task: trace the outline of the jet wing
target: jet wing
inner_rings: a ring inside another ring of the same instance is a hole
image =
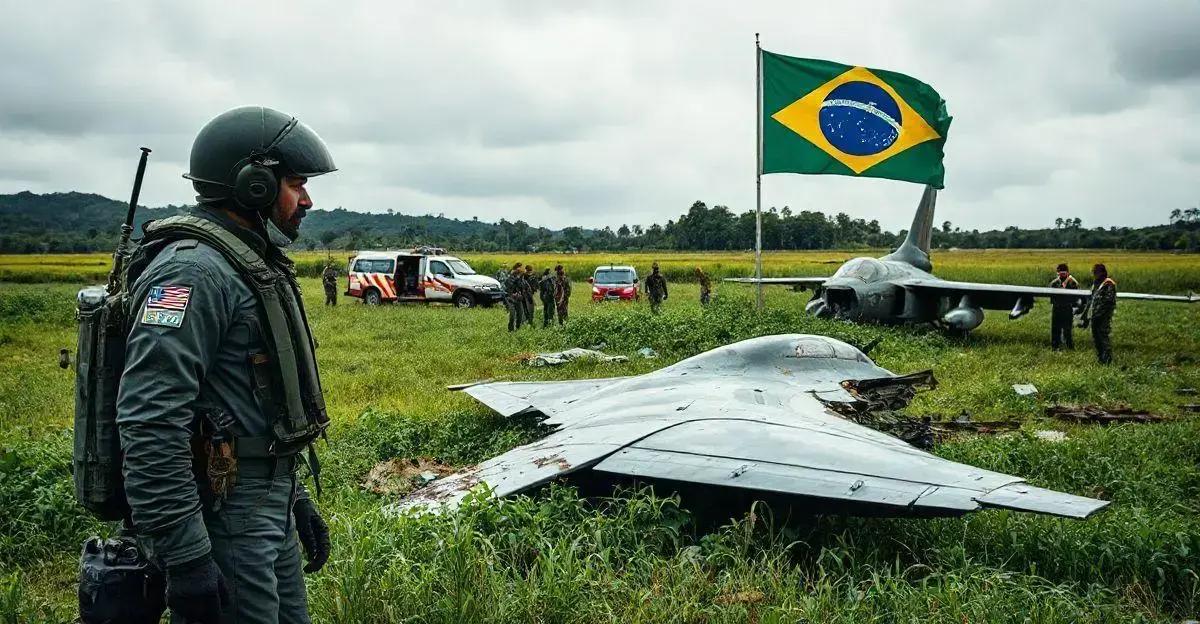
[[[756,284],[761,283],[765,285],[782,285],[805,286],[819,286],[825,283],[830,277],[766,277],[761,279],[752,277],[740,277],[736,278],[724,278],[724,281],[729,282],[751,284]]]
[[[1040,297],[1079,299],[1087,299],[1091,294],[1089,290],[993,284],[912,278],[897,281],[898,285],[918,291],[946,295],[970,295],[973,304],[986,309],[1011,309],[1019,300]],[[1200,302],[1200,296],[1193,293],[1186,296],[1122,292],[1118,291],[1118,298],[1129,299],[1191,303]]]
[[[707,352],[646,375],[612,379],[535,383],[491,383],[465,387],[465,391],[500,412],[511,414],[540,411],[550,416],[544,423],[559,427],[545,438],[517,448],[416,491],[399,503],[400,508],[454,506],[479,484],[485,484],[496,497],[525,492],[557,478],[567,478],[588,471],[648,479],[660,479],[786,495],[812,501],[814,510],[831,509],[867,515],[957,515],[990,506],[1084,518],[1109,503],[1034,487],[1016,477],[946,460],[911,446],[894,437],[842,417],[833,406],[853,403],[878,382],[904,382],[850,345],[823,336],[787,335],[755,338]]]

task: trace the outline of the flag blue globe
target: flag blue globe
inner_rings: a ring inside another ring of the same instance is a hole
[[[902,123],[900,110],[895,100],[879,86],[868,82],[854,81],[842,84],[832,90],[823,101],[819,114],[819,125],[822,133],[829,143],[844,153],[857,156],[867,156],[883,152],[898,139]]]

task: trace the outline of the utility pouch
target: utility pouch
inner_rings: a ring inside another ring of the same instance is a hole
[[[158,623],[165,610],[165,577],[143,554],[135,537],[122,536],[110,539],[91,537],[84,543],[81,555],[78,593],[80,620],[83,624],[151,624]]]
[[[126,316],[124,294],[109,295],[103,286],[82,289],[77,296],[78,339],[76,361],[73,472],[76,499],[88,510],[101,520],[110,521],[120,520],[129,513],[123,485],[121,447],[116,421],[116,402],[120,380],[125,364]]]

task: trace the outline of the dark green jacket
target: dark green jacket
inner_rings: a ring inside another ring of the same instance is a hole
[[[664,276],[660,273],[652,273],[646,279],[646,288],[649,295],[652,299],[662,299],[668,297],[667,283]]]
[[[266,352],[256,299],[249,286],[217,250],[193,239],[167,244],[131,286],[131,329],[127,342],[127,361],[117,400],[117,419],[124,456],[125,487],[135,524],[153,552],[168,566],[185,562],[210,551],[210,543],[201,514],[200,498],[192,467],[190,443],[198,419],[197,406],[213,406],[234,417],[233,433],[238,436],[269,436],[268,420],[255,397],[249,361],[253,354]],[[290,263],[280,250],[219,214],[201,210],[198,215],[222,224],[264,255],[272,267]],[[176,322],[161,314],[163,307],[182,308],[182,318]],[[156,302],[146,300],[157,292]]]
[[[544,275],[539,281],[539,293],[541,300],[545,303],[552,303],[555,299],[555,277],[552,275]]]
[[[1052,297],[1052,303],[1053,309],[1060,312],[1073,309],[1077,300],[1072,298]],[[1063,280],[1056,276],[1049,285],[1050,288],[1078,289],[1078,283],[1073,276],[1068,275],[1067,279]]]

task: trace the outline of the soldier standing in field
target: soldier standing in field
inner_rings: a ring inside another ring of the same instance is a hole
[[[710,302],[711,292],[711,281],[707,274],[698,265],[695,269],[695,271],[700,290],[700,302],[702,305],[706,305]]]
[[[298,237],[302,219],[313,204],[305,185],[313,177],[336,170],[325,144],[314,131],[291,116],[264,107],[248,106],[228,111],[208,122],[192,144],[189,173],[199,203],[191,213],[150,223],[130,267],[133,322],[126,341],[126,362],[116,399],[116,418],[123,454],[124,485],[134,526],[152,559],[165,571],[172,623],[308,624],[305,574],[320,570],[330,554],[329,532],[297,474],[306,462],[316,478],[319,470],[312,447],[329,423],[294,266],[283,250]]]
[[[1099,362],[1103,364],[1110,364],[1112,360],[1111,339],[1111,321],[1115,310],[1117,294],[1115,282],[1109,276],[1105,265],[1101,263],[1096,263],[1092,271],[1094,280],[1092,290],[1092,296],[1085,306],[1082,316],[1080,327],[1087,328],[1090,322],[1092,335]]]
[[[1061,297],[1052,297],[1052,348],[1059,351],[1064,345],[1068,349],[1073,349],[1073,318],[1077,301],[1071,298]],[[1057,275],[1050,283],[1049,288],[1078,289],[1078,282],[1069,272],[1067,263],[1060,263],[1057,267]]]
[[[543,328],[548,327],[553,323],[555,310],[555,279],[551,274],[550,268],[545,268],[543,274],[539,281],[539,293],[543,309]]]
[[[650,300],[651,309],[654,314],[659,314],[661,303],[668,298],[668,294],[667,283],[664,276],[660,272],[659,263],[655,262],[652,265],[652,274],[646,278],[646,287]]]
[[[535,313],[534,294],[538,288],[538,281],[531,264],[524,264],[525,271],[523,276],[525,289],[524,290],[524,301],[526,317],[525,318],[526,322],[530,327],[534,327],[534,317]]]
[[[337,281],[338,273],[330,262],[324,269],[322,275],[322,279],[325,295],[325,305],[331,305],[335,306],[337,303]]]
[[[525,308],[524,299],[525,282],[521,269],[522,264],[518,262],[514,264],[504,283],[506,295],[505,299],[509,314],[508,329],[511,333],[520,328],[525,322],[524,312]]]
[[[571,283],[569,278],[565,273],[563,266],[560,264],[555,266],[554,296],[558,321],[560,325],[564,324],[568,317],[568,311],[571,292]]]

